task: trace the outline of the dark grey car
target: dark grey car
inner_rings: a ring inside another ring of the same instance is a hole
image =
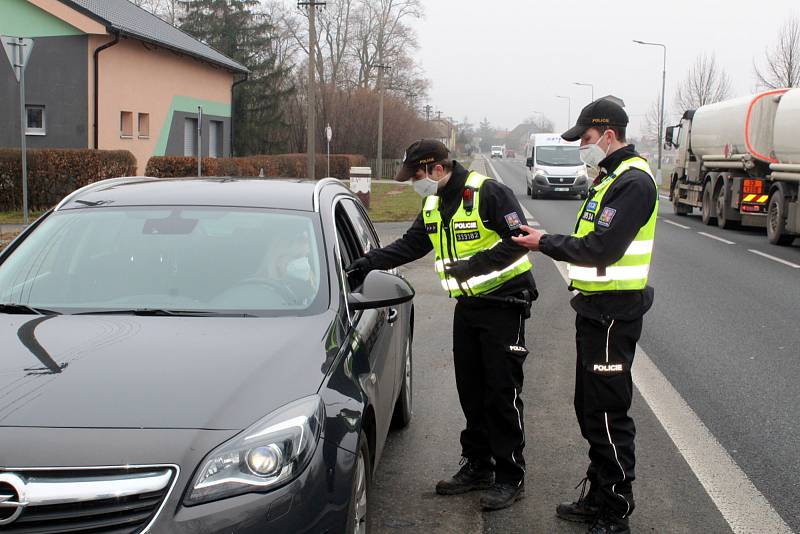
[[[343,267],[380,242],[360,202],[337,180],[297,183],[272,180],[162,180],[131,178],[101,182],[74,193],[30,227],[0,255],[0,532],[162,533],[367,532],[371,475],[379,461],[390,426],[406,426],[411,418],[413,291],[401,277],[378,270],[360,281],[350,278]]]

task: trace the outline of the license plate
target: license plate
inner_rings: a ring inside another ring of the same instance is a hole
[[[558,187],[554,189],[556,190],[554,191],[559,192],[565,192],[569,191],[569,188],[563,187]]]

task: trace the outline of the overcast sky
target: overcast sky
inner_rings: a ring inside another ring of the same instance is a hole
[[[561,131],[567,124],[567,101],[555,98],[556,94],[571,97],[573,122],[581,108],[590,101],[590,88],[573,85],[573,81],[593,83],[596,98],[611,93],[624,99],[631,121],[630,132],[637,136],[642,117],[661,89],[662,48],[632,44],[632,38],[667,44],[667,110],[672,112],[674,92],[699,53],[716,53],[717,60],[730,76],[734,97],[754,92],[753,59],[763,59],[765,48],[775,43],[777,30],[787,17],[800,15],[800,0],[761,0],[754,2],[703,0],[636,1],[490,0],[424,0],[426,15],[417,27],[420,46],[418,56],[432,84],[429,103],[460,122],[466,115],[474,125],[487,116],[492,125],[512,129],[534,111],[544,112]]]

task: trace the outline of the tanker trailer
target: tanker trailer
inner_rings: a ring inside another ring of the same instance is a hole
[[[782,95],[774,125],[774,156],[777,161],[770,164],[772,184],[769,192],[770,196],[767,213],[767,235],[771,243],[781,245],[790,245],[800,233],[800,198],[798,191],[800,184],[800,89],[793,89]]]
[[[676,215],[690,214],[694,208],[699,208],[704,224],[715,223],[721,228],[727,228],[736,222],[746,226],[765,227],[772,184],[770,165],[778,162],[775,155],[774,142],[775,122],[781,98],[789,89],[779,89],[708,105],[685,112],[679,125],[666,128],[666,144],[678,148],[675,167],[671,179],[670,197]]]

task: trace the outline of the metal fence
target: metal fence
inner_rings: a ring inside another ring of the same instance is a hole
[[[372,177],[375,179],[392,179],[403,162],[399,159],[383,159],[382,164],[382,173],[377,172],[377,159],[369,159],[367,165],[373,170]]]

